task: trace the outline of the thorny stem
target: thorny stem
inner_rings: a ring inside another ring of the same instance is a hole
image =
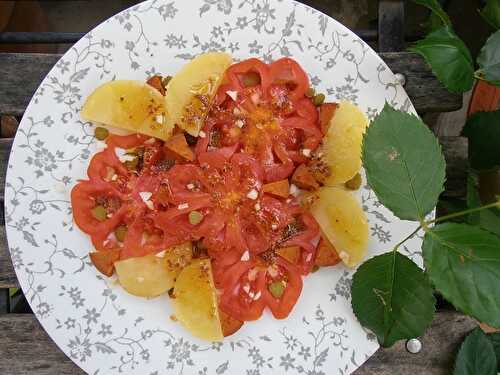
[[[430,224],[432,224],[444,221],[449,219],[458,217],[466,215],[472,213],[495,207],[500,207],[500,201],[498,201],[479,207],[465,210],[460,212],[454,213],[436,218],[432,220],[425,222],[423,228],[424,228]]]

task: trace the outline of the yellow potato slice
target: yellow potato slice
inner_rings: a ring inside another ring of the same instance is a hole
[[[155,255],[152,254],[141,257],[136,257],[118,261],[114,263],[115,268],[119,282],[124,289],[131,294],[142,297],[152,298],[165,293],[174,286],[175,280],[184,267],[188,265],[192,259],[192,251],[191,242],[173,247]]]
[[[331,185],[341,184],[351,179],[358,173],[361,167],[361,148],[363,135],[369,122],[363,112],[355,105],[349,102],[341,102],[332,119],[321,150],[323,155],[322,160],[329,166],[331,174],[326,180],[325,185]]]
[[[186,65],[171,79],[166,88],[165,105],[167,126],[173,128],[175,124],[193,136],[198,136],[198,135],[213,99],[222,80],[225,70],[232,64],[232,59],[229,54],[217,52],[212,52],[199,55]]]
[[[366,256],[368,243],[368,225],[366,216],[355,196],[351,193],[341,188],[335,187],[322,187],[315,193],[316,197],[310,209],[312,214],[315,218],[320,226],[322,231],[327,237],[330,242],[334,245],[344,263],[350,267],[354,267],[360,263]]]
[[[168,139],[172,135],[173,126],[166,123],[165,118],[164,99],[158,90],[143,82],[130,80],[119,80],[106,83],[98,87],[87,99],[81,111],[81,117],[87,121],[110,126],[155,137],[164,140]]]
[[[222,341],[223,335],[218,310],[216,291],[213,282],[210,259],[196,259],[180,273],[175,284],[174,290],[175,298],[173,301],[175,306],[175,315],[178,321],[190,332],[195,336],[199,338],[211,341]]]

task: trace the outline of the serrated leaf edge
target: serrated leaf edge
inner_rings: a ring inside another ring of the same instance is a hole
[[[443,154],[441,145],[437,138],[434,134],[424,122],[417,116],[412,113],[405,112],[396,110],[386,101],[383,111],[377,115],[377,117],[372,121],[372,125],[382,113],[384,111],[387,109],[391,110],[395,112],[400,112],[412,118],[417,120],[422,123],[423,127],[434,139],[434,141],[437,145],[439,152],[440,158],[439,162],[443,164],[444,168],[446,168],[446,162]],[[384,206],[390,210],[395,216],[403,220],[409,220],[414,221],[423,220],[428,213],[424,213],[422,217],[417,219],[411,218],[400,217],[389,207],[385,206],[384,202],[380,200],[379,195],[380,191],[378,191],[371,183],[371,178],[367,170],[365,169],[366,173],[367,183],[375,193],[377,197]],[[366,155],[365,150],[365,140],[372,127],[370,124],[367,129],[363,136],[362,142],[361,151],[362,164],[365,165],[365,159]],[[445,172],[444,176],[441,189],[439,195],[444,191],[444,187],[447,180]],[[416,198],[413,186],[411,186],[412,194],[416,202]],[[416,205],[419,210],[418,203],[417,205]],[[437,205],[437,199],[436,202]]]

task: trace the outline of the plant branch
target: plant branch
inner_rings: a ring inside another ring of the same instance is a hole
[[[404,243],[414,236],[419,230],[423,228],[422,224],[421,226],[420,224],[414,231],[398,243],[395,245],[392,251],[394,252]]]
[[[432,224],[444,221],[450,219],[466,215],[472,213],[495,207],[500,207],[500,201],[499,201],[492,203],[479,207],[469,209],[459,212],[439,217],[429,221],[425,222],[424,223],[424,227],[429,225]]]

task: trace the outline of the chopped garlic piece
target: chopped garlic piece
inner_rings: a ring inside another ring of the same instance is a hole
[[[120,162],[132,161],[136,158],[135,157],[134,155],[129,155],[125,149],[119,148],[115,148],[115,153],[118,158]]]
[[[111,181],[116,181],[118,179],[118,175],[116,174],[115,174],[111,177]]]
[[[158,114],[160,115],[156,115],[155,119],[156,121],[157,122],[161,124],[163,124],[164,118],[163,114]]]
[[[272,230],[274,230],[278,229],[278,224],[274,223],[271,225]]]
[[[235,101],[237,100],[238,92],[236,91],[228,91],[230,90],[226,91],[226,94],[230,97],[231,97],[232,100]]]
[[[245,124],[243,120],[239,119],[235,121],[235,125],[239,128],[243,128],[244,124]]]
[[[160,252],[155,255],[156,257],[160,258],[164,258],[166,253],[166,250],[164,250]]]
[[[144,202],[148,201],[151,198],[152,194],[153,193],[149,192],[145,191],[147,192],[139,192],[139,195],[143,201]]]
[[[344,261],[342,262],[349,263],[350,257],[350,256],[347,252],[343,251],[342,250],[339,254],[339,257]]]
[[[261,291],[256,291],[258,292],[254,295],[253,300],[258,300],[261,296]]]
[[[199,137],[202,138],[206,138],[206,133],[204,131],[200,131],[199,133]]]
[[[260,211],[261,209],[261,207],[259,203],[258,202],[254,205],[254,209],[257,211]]]
[[[149,138],[148,140],[143,143],[146,144],[150,145],[155,143],[155,138]]]
[[[303,155],[307,157],[310,157],[311,155],[311,150],[309,149],[303,149],[302,152]]]
[[[187,203],[184,203],[180,204],[176,207],[180,210],[186,209],[189,208],[189,204]]]
[[[193,183],[190,183],[186,185],[186,188],[189,190],[193,190],[195,187]]]
[[[300,194],[300,190],[296,185],[292,184],[290,184],[289,191],[289,193],[295,197],[296,197]]]
[[[250,291],[250,285],[248,284],[246,284],[243,286],[243,290],[248,294]]]
[[[250,255],[248,250],[246,250],[243,254],[240,259],[242,261],[246,261],[250,260]]]
[[[257,190],[253,189],[249,191],[247,195],[247,198],[254,200],[258,198],[258,194]]]

